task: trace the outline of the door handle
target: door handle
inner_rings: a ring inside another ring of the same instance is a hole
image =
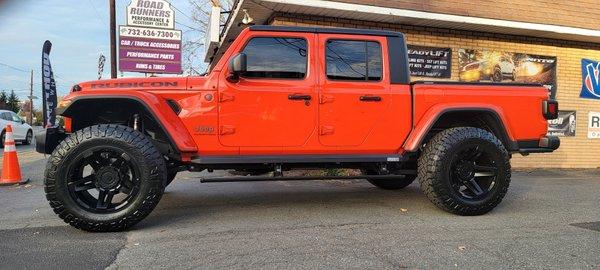
[[[359,100],[365,102],[378,102],[382,100],[383,99],[379,96],[360,96]]]
[[[289,100],[311,100],[311,95],[295,94],[290,94],[288,97]]]

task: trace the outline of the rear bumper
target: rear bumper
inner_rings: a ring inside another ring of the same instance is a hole
[[[51,154],[61,141],[65,139],[67,135],[62,129],[58,128],[48,128],[40,132],[35,136],[36,144],[36,151],[43,154]]]
[[[547,153],[552,152],[560,147],[560,139],[555,136],[548,136],[540,139],[541,140],[520,141],[518,142],[519,148],[519,153],[526,155],[532,153]]]

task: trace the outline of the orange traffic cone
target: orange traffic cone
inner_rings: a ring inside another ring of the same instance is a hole
[[[23,184],[28,181],[22,181],[22,179],[16,149],[15,142],[13,136],[13,132],[11,124],[6,126],[5,133],[3,165],[2,174],[0,180],[0,186],[12,185],[19,184]]]

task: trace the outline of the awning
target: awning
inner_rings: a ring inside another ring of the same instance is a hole
[[[294,13],[326,17],[342,18],[346,19],[432,27],[463,30],[504,34],[585,42],[600,43],[600,30],[554,25],[523,22],[435,13],[367,5],[343,3],[335,1],[315,0],[238,0],[222,33],[219,49],[208,52],[207,58],[214,58],[213,63],[220,58],[231,42],[241,31],[245,27],[241,22],[245,14],[244,9],[253,18],[255,24],[265,24],[273,14],[278,12],[287,13]]]

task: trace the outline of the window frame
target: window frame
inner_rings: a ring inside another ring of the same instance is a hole
[[[324,56],[325,64],[323,69],[326,80],[336,82],[342,82],[365,83],[380,83],[384,80],[385,68],[383,49],[384,49],[380,41],[376,40],[368,39],[362,39],[358,38],[356,39],[344,38],[340,38],[330,37],[325,40],[324,49]],[[366,65],[366,69],[367,73],[364,80],[355,80],[335,79],[329,78],[329,75],[327,73],[327,66],[328,62],[327,55],[327,45],[329,41],[350,41],[365,42]],[[367,47],[368,42],[378,43],[381,59],[381,77],[377,80],[368,80],[368,69],[369,71],[368,65],[369,61],[368,60],[368,52]]]
[[[240,77],[249,80],[285,80],[298,81],[302,81],[306,80],[309,76],[308,71],[309,73],[310,57],[310,44],[309,40],[305,37],[297,36],[287,36],[265,35],[257,35],[253,36],[250,36],[241,47],[237,53],[244,53],[244,50],[253,39],[258,38],[272,38],[277,39],[275,38],[290,39],[300,39],[306,41],[306,63],[304,71],[304,76],[301,78],[278,78],[256,77],[247,77],[243,75],[245,74],[240,74]]]

